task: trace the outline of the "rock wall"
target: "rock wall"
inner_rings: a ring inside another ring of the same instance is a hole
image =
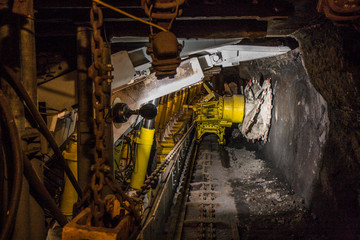
[[[360,239],[360,84],[360,35],[356,28],[348,27],[335,27],[331,22],[325,21],[317,25],[307,27],[294,32],[293,37],[299,42],[299,47],[286,54],[281,56],[253,61],[242,64],[239,68],[240,79],[248,79],[253,76],[268,78],[272,77],[274,85],[274,109],[268,144],[261,146],[262,152],[267,160],[271,160],[286,178],[296,192],[304,198],[306,204],[312,212],[315,219],[322,223],[323,230],[335,239]]]
[[[273,102],[274,107],[272,113],[271,128],[269,134],[269,142],[262,147],[262,151],[265,159],[272,161],[275,165],[281,171],[296,193],[303,197],[307,206],[310,205],[315,183],[319,172],[319,167],[322,157],[323,149],[325,145],[328,133],[329,122],[328,118],[327,105],[325,101],[312,85],[302,63],[301,54],[297,48],[284,55],[275,57],[252,61],[241,65],[239,69],[240,78],[249,78],[251,73],[255,75],[258,79],[262,78],[266,79],[270,77],[272,81],[274,95]]]
[[[325,147],[323,157],[321,162],[318,182],[312,198],[311,209],[332,233],[335,239],[360,239],[360,93],[360,35],[355,26],[336,27],[330,22],[323,23],[300,30],[293,34],[300,44],[300,49],[305,67],[313,85],[328,103],[330,124],[329,138]]]

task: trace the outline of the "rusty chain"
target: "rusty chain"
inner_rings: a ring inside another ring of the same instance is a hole
[[[147,192],[159,177],[163,172],[165,168],[170,162],[179,152],[180,149],[180,151],[185,148],[187,148],[183,145],[188,143],[187,139],[194,128],[195,124],[194,122],[189,128],[187,131],[170,152],[163,161],[152,173],[147,179],[141,187],[141,189],[136,192],[137,196],[139,197],[146,194]]]
[[[105,157],[104,135],[105,129],[105,101],[104,103],[105,95],[102,85],[107,76],[101,76],[101,73],[105,71],[108,72],[112,70],[111,67],[105,66],[102,62],[101,56],[104,48],[104,42],[100,32],[100,28],[103,23],[103,17],[101,9],[93,1],[90,13],[90,18],[93,32],[93,36],[91,39],[91,49],[93,57],[93,64],[89,67],[88,72],[89,77],[93,80],[94,86],[93,102],[94,108],[94,130],[96,142],[94,153],[94,163],[91,167],[93,174],[91,178],[91,191],[92,195],[91,204],[91,218],[90,222],[96,226],[103,226],[103,218],[105,211],[105,201],[101,198],[101,193],[104,183]]]
[[[88,71],[88,76],[93,80],[94,86],[93,100],[94,110],[94,130],[95,138],[94,163],[91,167],[92,175],[90,184],[86,189],[84,196],[78,204],[81,207],[90,202],[91,214],[87,220],[88,225],[104,226],[103,218],[106,210],[105,207],[105,201],[101,195],[104,184],[107,184],[113,192],[123,208],[134,215],[136,222],[140,223],[141,219],[140,218],[139,211],[136,207],[135,201],[126,195],[121,188],[117,184],[110,172],[110,167],[106,165],[105,150],[105,119],[108,114],[105,93],[103,89],[103,84],[111,84],[112,78],[111,72],[113,69],[111,64],[102,64],[102,55],[104,48],[104,42],[100,32],[103,22],[102,10],[101,10],[94,1],[90,12],[90,19],[93,32],[93,36],[91,39],[91,50],[93,57],[93,62]],[[125,201],[129,202],[129,206],[125,205]]]
[[[146,14],[150,19],[152,21],[153,19],[159,21],[163,22],[167,22],[166,25],[167,25],[167,29],[170,30],[172,24],[175,18],[181,15],[183,10],[180,7],[184,4],[184,0],[177,0],[159,1],[143,0],[142,5]],[[151,30],[152,32],[152,27]]]

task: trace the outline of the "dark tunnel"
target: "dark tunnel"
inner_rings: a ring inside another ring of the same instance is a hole
[[[0,239],[35,239],[39,240],[78,239],[307,239],[360,239],[360,47],[359,0],[274,0],[270,1],[196,0],[88,1],[0,0]],[[121,15],[117,9],[121,9],[139,18]],[[150,21],[154,26],[146,26],[143,21]],[[101,24],[93,21],[99,17]]]

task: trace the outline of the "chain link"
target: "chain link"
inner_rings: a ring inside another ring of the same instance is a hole
[[[184,145],[188,145],[190,141],[189,137],[191,136],[191,133],[194,128],[195,124],[193,123],[189,128],[182,138],[180,139],[171,151],[166,157],[162,163],[156,168],[144,183],[141,187],[141,189],[136,192],[137,196],[139,197],[146,194],[147,192],[163,172],[163,171],[173,158],[177,156],[179,154],[181,154],[181,150],[186,148],[188,147]]]
[[[142,5],[146,14],[150,19],[150,21],[154,21],[153,20],[157,21],[164,27],[169,31],[175,18],[181,15],[183,10],[179,7],[184,4],[184,0],[170,0],[162,1],[156,0],[154,1],[150,0],[147,0],[143,1]],[[151,33],[152,31],[152,26],[151,28]]]
[[[94,132],[95,136],[94,163],[91,167],[93,173],[90,184],[91,190],[91,223],[96,226],[103,226],[103,218],[105,211],[105,202],[101,195],[104,184],[104,171],[109,167],[105,165],[105,140],[104,136],[105,130],[105,94],[103,90],[103,82],[109,78],[109,74],[108,73],[112,71],[112,66],[103,64],[102,61],[102,55],[104,48],[104,42],[100,30],[103,23],[103,16],[102,11],[94,1],[90,12],[90,18],[93,31],[93,36],[91,40],[91,49],[93,57],[93,63],[88,70],[89,77],[93,80],[94,86],[93,102],[94,108]],[[110,77],[111,80],[111,73]]]
[[[94,132],[95,138],[94,163],[91,167],[92,175],[90,185],[79,205],[84,205],[90,201],[91,213],[87,221],[89,225],[104,226],[103,218],[106,210],[105,201],[102,197],[102,191],[104,184],[108,185],[115,195],[124,209],[133,214],[137,223],[141,222],[139,211],[136,207],[136,202],[125,194],[122,189],[118,186],[113,177],[109,172],[110,167],[106,165],[105,150],[105,129],[106,119],[108,112],[105,93],[104,91],[103,84],[110,84],[112,80],[112,76],[111,72],[113,69],[111,64],[102,64],[102,56],[104,49],[104,42],[100,32],[103,22],[103,15],[101,10],[94,1],[90,12],[90,18],[93,31],[93,36],[91,40],[91,49],[93,57],[93,62],[88,71],[89,77],[93,80],[94,86],[93,102],[94,108]],[[125,204],[126,200],[130,205],[128,206]]]

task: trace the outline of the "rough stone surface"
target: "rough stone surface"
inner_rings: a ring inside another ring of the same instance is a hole
[[[360,120],[360,65],[360,33],[351,27],[336,27],[329,21],[297,31],[294,35],[300,45],[300,50],[303,57],[305,67],[313,85],[328,103],[330,124],[329,137],[320,166],[320,173],[316,189],[311,206],[313,211],[324,223],[336,239],[360,239]]]
[[[311,84],[302,63],[300,52],[296,49],[284,55],[276,57],[263,59],[249,62],[240,67],[247,71],[240,71],[240,74],[254,74],[258,78],[266,79],[270,77],[272,79],[274,96],[273,101],[274,105],[269,136],[269,143],[265,144],[262,150],[266,159],[273,161],[276,167],[280,170],[292,187],[300,196],[304,198],[306,205],[310,205],[315,183],[319,172],[319,165],[322,158],[322,151],[327,139],[329,123],[326,102]]]
[[[318,223],[305,207],[302,198],[292,190],[288,183],[281,176],[271,163],[261,158],[245,139],[240,137],[239,129],[234,129],[229,145],[225,148],[218,145],[217,136],[212,134],[205,136],[200,144],[190,187],[190,191],[187,203],[182,239],[195,239],[203,237],[203,239],[306,239],[326,239],[322,233],[317,227]],[[212,236],[210,230],[214,231]]]
[[[232,189],[231,194],[235,200],[238,216],[238,220],[240,239],[318,239],[328,239],[319,227],[319,223],[306,208],[301,197],[293,191],[280,172],[276,170],[271,162],[265,160],[256,152],[253,144],[247,143],[245,139],[238,136],[236,130],[234,130],[232,139],[226,150],[228,151],[230,167],[227,175]]]
[[[270,143],[261,147],[266,158],[273,161],[277,167],[290,183],[294,190],[302,196],[315,217],[321,222],[324,230],[334,239],[360,239],[360,93],[360,66],[360,35],[356,27],[335,27],[330,21],[323,21],[318,24],[301,29],[291,35],[299,42],[299,48],[294,50],[285,56],[254,61],[243,64],[239,67],[240,79],[245,79],[254,75],[272,76],[276,82],[274,94],[275,107],[270,134]]]

